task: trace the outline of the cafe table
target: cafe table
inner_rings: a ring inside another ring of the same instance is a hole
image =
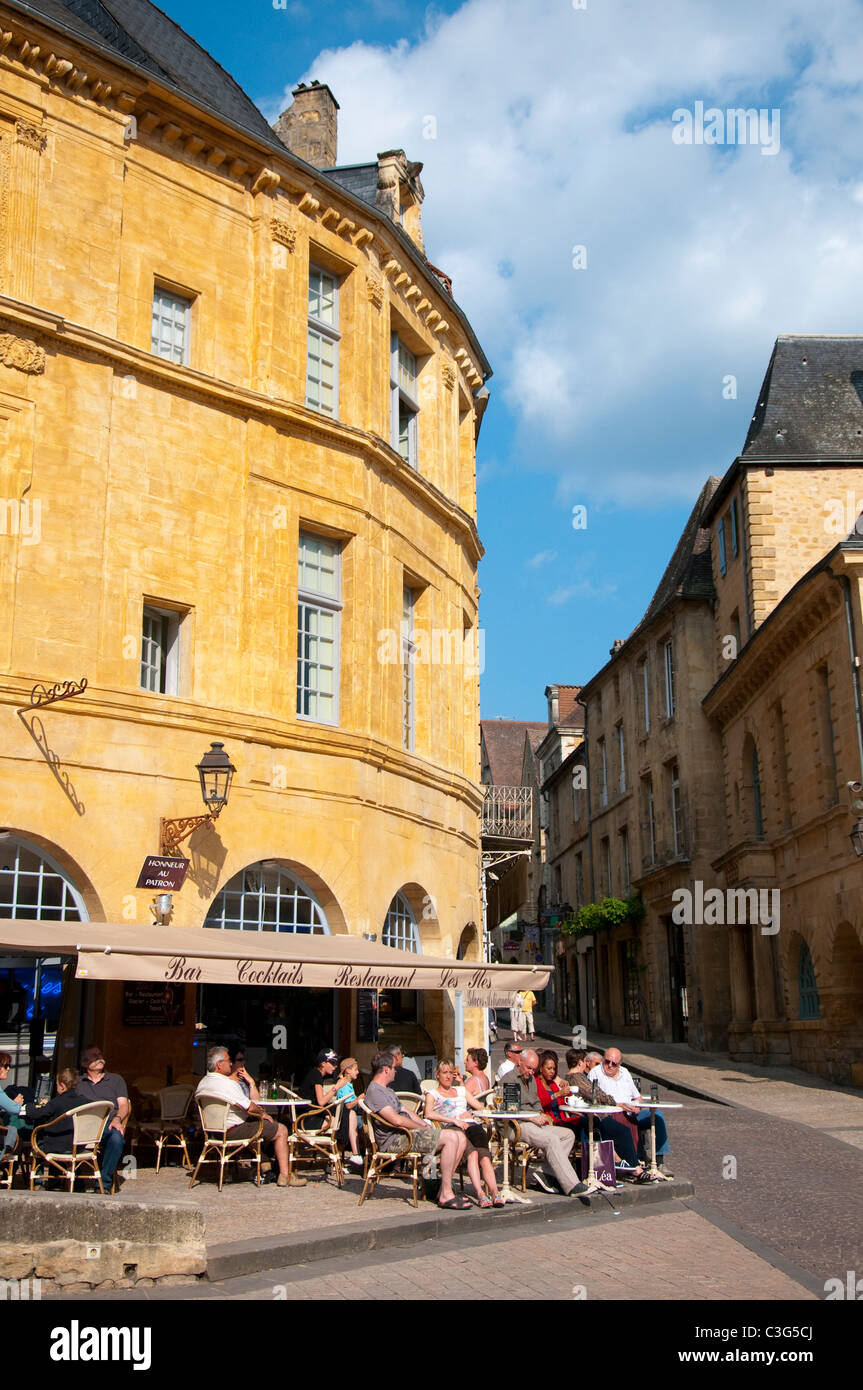
[[[682,1102],[656,1101],[640,1097],[640,1109],[649,1109],[651,1122],[651,1162],[649,1171],[653,1180],[671,1181],[672,1179],[661,1170],[657,1164],[656,1151],[655,1112],[659,1109],[683,1108]],[[633,1107],[637,1103],[633,1101]]]
[[[498,1192],[506,1203],[532,1204],[531,1199],[515,1191],[509,1181],[509,1158],[510,1130],[502,1125],[501,1132],[503,1151],[503,1180]],[[509,1121],[527,1121],[536,1122],[537,1111],[526,1112],[499,1110],[484,1110],[472,1112],[479,1119],[490,1120],[497,1126]]]
[[[296,1097],[288,1097],[282,1096],[277,1098],[270,1098],[258,1100],[254,1103],[265,1109],[283,1107],[290,1107],[292,1127],[296,1125],[298,1107],[308,1107],[312,1104],[309,1100]]]
[[[590,1187],[595,1187],[604,1190],[611,1190],[608,1184],[603,1183],[596,1177],[595,1156],[595,1146],[593,1126],[593,1117],[620,1113],[622,1107],[618,1105],[581,1105],[565,1102],[560,1107],[562,1112],[566,1112],[568,1117],[586,1117],[588,1122],[588,1142],[589,1164],[588,1172],[585,1180]]]

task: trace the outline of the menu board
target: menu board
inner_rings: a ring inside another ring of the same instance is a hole
[[[378,991],[373,989],[357,989],[357,1042],[376,1042],[378,1038]]]
[[[128,982],[124,985],[123,1008],[123,1025],[129,1027],[165,1027],[182,1026],[184,1022],[185,998],[185,986],[151,982]]]

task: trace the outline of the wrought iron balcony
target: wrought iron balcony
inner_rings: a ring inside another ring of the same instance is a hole
[[[493,786],[487,788],[483,806],[481,834],[483,838],[530,841],[533,837],[533,816],[532,787]]]

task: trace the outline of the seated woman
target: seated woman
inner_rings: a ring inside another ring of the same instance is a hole
[[[358,1097],[354,1086],[359,1077],[359,1067],[356,1058],[348,1057],[342,1060],[339,1067],[338,1088],[335,1093],[335,1100],[343,1102],[343,1109],[338,1138],[342,1145],[349,1144],[351,1151],[350,1163],[354,1166],[363,1167],[363,1160],[358,1149],[358,1131],[362,1129],[362,1120],[358,1112]]]
[[[46,1124],[73,1109],[88,1103],[76,1090],[80,1076],[79,1072],[71,1068],[66,1068],[57,1073],[55,1097],[43,1105],[32,1104],[25,1106],[24,1113],[28,1123],[35,1126]],[[74,1122],[72,1118],[60,1120],[37,1135],[36,1142],[44,1153],[71,1153],[74,1136]]]
[[[22,1113],[24,1095],[18,1092],[15,1097],[10,1096],[5,1089],[12,1058],[8,1052],[0,1052],[0,1125],[7,1126],[4,1133],[1,1149],[14,1148],[17,1138],[17,1127],[9,1123],[10,1117],[16,1117]]]
[[[594,1086],[587,1076],[587,1055],[584,1051],[569,1050],[566,1055],[570,1068],[566,1082],[557,1078],[558,1057],[554,1051],[542,1052],[540,1059],[540,1071],[537,1077],[537,1087],[544,1110],[552,1115],[555,1123],[568,1123],[578,1131],[582,1142],[587,1142],[587,1123],[582,1115],[560,1120],[554,1117],[555,1108],[559,1114],[559,1102],[569,1095],[577,1095],[589,1103],[594,1097]],[[594,1129],[602,1140],[611,1140],[619,1157],[631,1170],[628,1175],[634,1181],[647,1181],[647,1176],[643,1164],[639,1163],[632,1127],[613,1115],[595,1117]],[[544,1092],[548,1102],[542,1097]]]
[[[488,1137],[482,1125],[471,1118],[471,1111],[481,1110],[482,1106],[462,1084],[454,1084],[460,1077],[451,1059],[439,1062],[436,1073],[438,1084],[436,1088],[425,1092],[425,1119],[438,1120],[464,1130],[468,1142],[466,1156],[468,1171],[480,1208],[504,1207],[504,1200],[499,1194],[488,1148]],[[487,1197],[482,1191],[482,1178],[486,1183],[492,1198]]]
[[[469,1075],[465,1083],[466,1094],[476,1096],[489,1090],[491,1086],[487,1071],[489,1059],[488,1052],[482,1047],[469,1048],[466,1055],[465,1068]]]

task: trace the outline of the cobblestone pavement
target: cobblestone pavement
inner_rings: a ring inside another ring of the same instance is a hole
[[[660,1099],[681,1101],[684,1108],[667,1113],[673,1174],[695,1183],[696,1198],[711,1212],[772,1247],[816,1279],[844,1278],[847,1270],[863,1271],[863,1152],[845,1130],[837,1132],[836,1119],[853,1104],[863,1105],[852,1094],[834,1088],[821,1094],[830,1130],[822,1130],[809,1104],[823,1083],[790,1069],[785,1073],[795,1079],[780,1084],[795,1097],[792,1105],[781,1099],[768,1105],[761,1087],[740,1087],[746,1097],[735,1094],[735,1107],[714,1104],[659,1088]],[[716,1076],[732,1076],[733,1070],[710,1059],[702,1066],[687,1064],[687,1084],[720,1093]],[[629,1051],[628,1040],[621,1041],[624,1061],[637,1074],[640,1065],[649,1066],[648,1057]],[[673,1067],[651,1055],[651,1070],[671,1077]],[[503,1052],[502,1046],[494,1049],[495,1066]],[[652,1054],[663,1050],[661,1045],[651,1045]],[[548,1043],[560,1052],[560,1043]],[[774,1104],[781,1114],[770,1113]]]
[[[683,1210],[671,1214],[599,1218],[570,1227],[495,1240],[492,1232],[462,1241],[452,1238],[429,1245],[328,1261],[231,1280],[206,1288],[171,1290],[173,1298],[297,1301],[326,1299],[376,1301],[382,1299],[483,1301],[513,1299],[534,1302],[540,1288],[544,1299],[631,1300],[781,1300],[808,1301],[817,1296],[693,1211]]]

